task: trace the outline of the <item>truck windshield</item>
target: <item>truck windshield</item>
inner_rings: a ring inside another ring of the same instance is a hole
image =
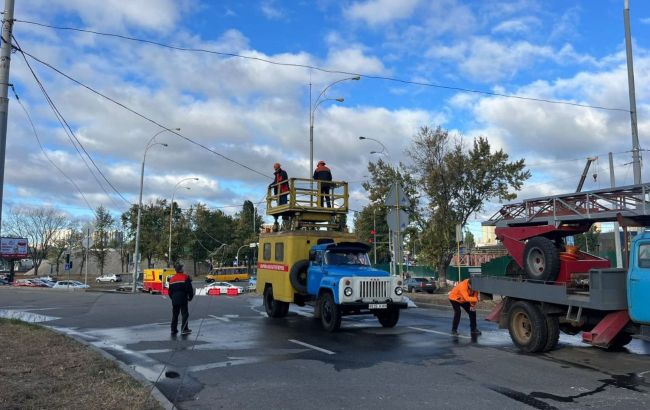
[[[361,251],[327,251],[325,254],[325,264],[330,265],[355,265],[370,266],[370,261],[367,254]]]

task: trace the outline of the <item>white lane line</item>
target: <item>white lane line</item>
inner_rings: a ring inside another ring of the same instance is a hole
[[[220,317],[213,315],[208,315],[208,316],[213,318],[217,320],[219,320],[225,322],[230,322],[230,319],[226,317]]]
[[[337,354],[336,353],[326,349],[322,348],[303,342],[294,339],[290,339],[287,341],[297,344],[322,352],[331,355]]]
[[[415,327],[408,327],[408,328],[424,332],[438,334],[448,336],[455,336],[450,333],[426,329]],[[471,339],[471,337],[462,335],[458,335],[454,337],[456,337],[468,339]]]

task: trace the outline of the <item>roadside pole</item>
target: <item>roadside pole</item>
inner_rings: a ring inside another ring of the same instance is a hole
[[[7,125],[8,119],[8,97],[9,75],[11,56],[11,50],[12,32],[14,20],[14,0],[5,0],[5,6],[3,18],[2,32],[1,33],[3,41],[0,51],[0,227],[2,223],[2,212],[4,181],[4,172],[6,152]]]
[[[614,236],[616,255],[616,268],[623,268],[622,258],[621,245],[619,227],[619,223],[614,221]],[[613,155],[611,151],[609,154],[610,180],[611,186],[613,188],[616,186],[615,179],[613,161]]]

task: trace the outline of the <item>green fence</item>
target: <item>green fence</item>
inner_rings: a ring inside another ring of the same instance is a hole
[[[430,278],[432,277],[436,279],[438,278],[437,272],[432,268],[428,266],[412,266],[402,265],[403,273],[409,273],[411,277],[423,277]],[[373,265],[374,268],[390,272],[390,263],[385,263],[383,264],[379,264]],[[398,269],[399,272],[399,266]]]

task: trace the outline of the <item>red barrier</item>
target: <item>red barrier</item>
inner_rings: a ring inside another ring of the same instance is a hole
[[[238,291],[237,288],[228,288],[227,291],[227,295],[231,296],[235,295],[234,296],[238,295]]]
[[[220,289],[218,288],[213,288],[208,290],[208,295],[220,295]]]

